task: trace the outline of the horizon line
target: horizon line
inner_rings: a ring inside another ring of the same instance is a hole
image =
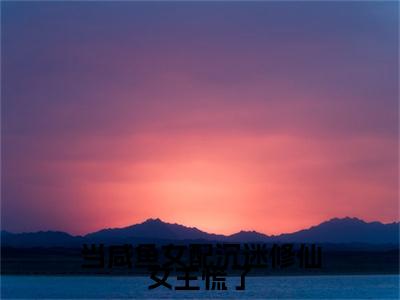
[[[170,225],[176,225],[186,227],[184,228],[196,229],[204,233],[211,235],[215,235],[229,237],[236,234],[243,232],[250,232],[259,234],[264,235],[270,237],[276,237],[281,235],[290,234],[296,233],[300,231],[307,230],[320,225],[327,222],[335,220],[345,220],[347,219],[360,221],[367,224],[375,223],[379,223],[383,225],[398,224],[400,223],[400,220],[391,222],[385,223],[381,221],[366,221],[363,219],[356,217],[352,217],[347,216],[343,217],[333,217],[314,225],[312,225],[306,228],[299,229],[295,231],[289,232],[284,232],[277,234],[269,234],[261,232],[254,230],[247,230],[241,229],[240,231],[234,232],[230,234],[223,234],[208,232],[197,227],[178,223],[173,223],[169,221],[165,221],[158,217],[151,217],[147,218],[143,221],[137,223],[124,226],[120,227],[111,227],[103,228],[84,234],[72,234],[66,231],[60,230],[45,230],[27,231],[15,232],[3,229],[1,229],[0,233],[6,232],[12,234],[26,234],[46,232],[51,232],[64,233],[69,235],[73,237],[83,237],[90,234],[105,230],[123,229],[129,227],[143,224],[149,221],[159,221],[162,223]]]

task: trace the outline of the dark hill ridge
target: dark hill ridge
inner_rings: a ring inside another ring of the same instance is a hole
[[[267,235],[254,231],[243,231],[243,230],[239,232],[231,235],[226,238],[231,242],[244,242],[248,241],[257,242],[264,242],[269,240],[272,238]]]
[[[63,247],[70,246],[81,245],[83,241],[83,238],[78,236],[73,236],[67,233],[59,231],[40,231],[36,232],[12,233],[5,231],[1,231],[1,246],[26,247],[46,247],[50,246],[55,247]]]
[[[386,243],[399,244],[399,223],[393,223],[385,224],[378,222],[372,222],[368,223],[357,218],[335,218],[308,229],[298,231],[293,233],[280,235],[272,238],[284,242],[300,242],[335,243],[364,243],[379,244]]]
[[[64,247],[80,245],[85,242],[104,243],[117,243],[156,242],[194,240],[199,241],[244,242],[280,242],[309,243],[313,242],[320,243],[345,244],[350,243],[381,244],[399,244],[399,222],[385,224],[378,222],[368,222],[355,218],[347,218],[335,218],[310,228],[291,233],[274,236],[270,236],[253,231],[242,231],[228,236],[208,233],[200,230],[194,227],[187,227],[182,225],[163,222],[159,219],[149,219],[142,223],[122,228],[113,228],[105,229],[82,236],[73,236],[63,232],[52,231],[29,233],[11,233],[4,231],[1,232],[1,236],[2,246],[27,247],[47,247],[51,246]]]
[[[92,240],[102,240],[120,238],[150,238],[158,240],[220,240],[225,238],[225,236],[206,233],[194,227],[188,227],[177,224],[166,223],[157,218],[158,219],[149,219],[142,223],[122,228],[106,229],[85,235],[84,238]]]

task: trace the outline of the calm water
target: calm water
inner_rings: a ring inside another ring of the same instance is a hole
[[[49,299],[62,298],[105,298],[109,299],[124,298],[152,298],[156,299],[163,298],[174,298],[203,299],[207,298],[266,299],[284,298],[289,299],[322,299],[326,298],[333,299],[399,299],[399,275],[366,275],[362,276],[312,276],[252,277],[246,278],[246,291],[228,290],[239,283],[239,278],[227,278],[228,291],[204,291],[204,281],[200,280],[196,283],[200,286],[201,291],[171,291],[163,287],[148,291],[148,285],[153,283],[151,279],[146,277],[88,277],[36,276],[1,276],[1,298],[45,298]],[[182,284],[170,279],[168,280],[173,286]]]

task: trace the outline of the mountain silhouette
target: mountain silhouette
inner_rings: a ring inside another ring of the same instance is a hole
[[[368,223],[357,218],[347,218],[335,218],[308,229],[302,230],[289,234],[284,234],[274,237],[277,240],[284,242],[300,242],[333,243],[359,243],[382,244],[384,243],[399,244],[399,223],[383,224],[379,222],[372,222]]]
[[[96,240],[123,239],[138,238],[162,240],[221,240],[226,237],[222,235],[209,234],[194,227],[188,227],[177,224],[166,223],[157,218],[158,219],[149,219],[142,223],[123,228],[105,229],[85,235],[84,238],[91,240]]]
[[[73,236],[67,233],[59,231],[44,231],[24,233],[11,233],[6,231],[1,231],[1,246],[24,247],[63,247],[76,246],[81,245],[85,240],[81,237],[77,236]]]
[[[355,218],[335,218],[307,229],[285,234],[270,236],[254,231],[243,231],[230,235],[209,234],[194,227],[188,227],[181,225],[164,222],[159,219],[149,219],[142,223],[122,228],[108,228],[81,236],[73,236],[64,232],[54,231],[43,231],[32,233],[12,233],[5,231],[1,232],[2,246],[25,247],[63,247],[80,246],[84,243],[130,243],[147,242],[158,243],[162,242],[191,241],[235,242],[263,242],[267,243],[278,242],[307,243],[326,243],[339,244],[354,243],[377,244],[399,244],[399,222],[385,224],[378,222],[368,222]]]

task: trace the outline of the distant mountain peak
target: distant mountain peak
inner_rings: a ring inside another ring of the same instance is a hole
[[[347,217],[340,218],[336,217],[322,223],[320,224],[332,224],[336,223],[351,224],[366,224],[367,222],[356,217],[352,217],[346,216]]]
[[[324,224],[348,224],[346,225],[353,224],[362,225],[367,224],[371,224],[380,225],[378,224],[384,225],[385,223],[378,221],[365,221],[361,219],[356,217],[351,217],[347,216],[340,218],[336,217],[322,223],[316,226],[318,226]],[[399,224],[399,222],[393,222],[391,223],[386,223],[389,224]]]
[[[141,224],[157,223],[159,224],[161,223],[166,224],[166,222],[164,222],[159,218],[150,218],[146,220]]]
[[[258,234],[262,234],[254,230],[242,230],[239,232],[237,233],[244,234],[255,234],[253,233]]]

